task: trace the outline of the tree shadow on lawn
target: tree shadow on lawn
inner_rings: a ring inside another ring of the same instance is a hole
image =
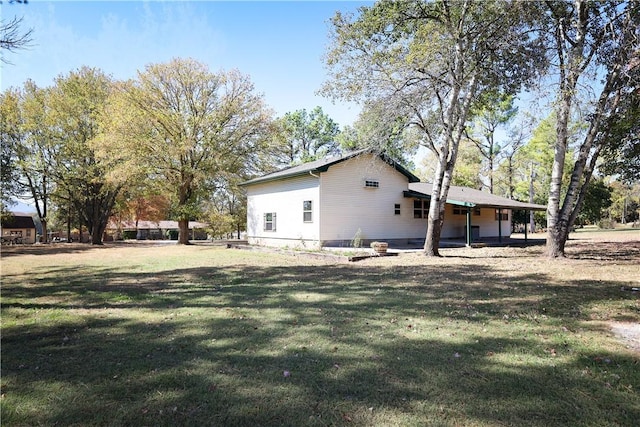
[[[99,269],[54,269],[40,274],[36,283],[25,287],[18,276],[3,279],[3,312],[12,316],[17,312],[35,319],[2,328],[3,421],[6,425],[69,424],[100,425],[404,425],[510,424],[527,425],[572,424],[631,425],[640,418],[637,390],[640,385],[638,374],[630,375],[639,360],[623,352],[583,350],[561,327],[576,328],[590,304],[611,299],[624,300],[617,283],[555,283],[544,274],[512,276],[508,281],[488,267],[439,266],[435,269],[335,266],[252,267],[247,265],[224,268],[192,268],[145,274]],[[54,319],[58,312],[68,313],[69,318]],[[485,333],[500,324],[494,337]],[[50,313],[50,319],[36,320],[43,313]]]
[[[587,240],[571,242],[567,249],[567,254],[570,258],[603,261],[632,261],[640,259],[640,240],[616,241],[599,241],[596,246],[591,242]]]
[[[34,255],[39,256],[57,254],[75,254],[95,250],[102,250],[112,248],[114,244],[94,245],[83,243],[49,243],[45,244],[30,244],[10,246],[3,246],[0,255],[1,258],[6,258],[24,255]]]

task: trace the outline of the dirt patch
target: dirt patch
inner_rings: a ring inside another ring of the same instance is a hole
[[[610,322],[609,325],[613,333],[617,336],[631,349],[637,352],[640,352],[640,323],[620,322]]]

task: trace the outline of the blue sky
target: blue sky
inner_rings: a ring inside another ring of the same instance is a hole
[[[358,106],[332,102],[315,94],[325,79],[325,71],[322,58],[328,44],[329,21],[336,11],[356,11],[358,7],[372,2],[350,1],[282,1],[48,1],[30,0],[27,5],[3,3],[0,7],[0,15],[3,20],[24,16],[23,28],[32,28],[34,41],[32,48],[4,55],[11,64],[0,64],[0,90],[21,85],[29,78],[41,87],[52,86],[56,77],[85,65],[99,68],[118,79],[132,78],[148,64],[165,62],[175,57],[190,57],[208,65],[211,71],[237,69],[250,76],[257,92],[263,94],[266,103],[278,115],[304,108],[310,110],[319,105],[340,127],[353,123],[359,111]],[[36,211],[33,206],[20,203],[12,208],[17,211]]]
[[[40,86],[52,85],[55,77],[85,65],[99,68],[118,79],[132,78],[149,63],[165,62],[175,57],[191,57],[208,65],[211,71],[235,68],[250,76],[257,92],[263,94],[266,102],[278,115],[304,108],[309,110],[318,105],[335,121],[342,126],[353,123],[359,110],[358,106],[332,102],[315,94],[325,79],[325,71],[322,58],[328,44],[329,20],[336,11],[354,11],[359,7],[373,2],[347,1],[286,1],[282,2],[262,1],[46,1],[30,0],[27,5],[2,3],[2,20],[24,15],[24,28],[33,28],[34,44],[30,49],[4,55],[11,64],[2,64],[0,71],[0,89],[22,85],[26,79],[32,79]]]

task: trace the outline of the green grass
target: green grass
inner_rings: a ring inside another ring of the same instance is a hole
[[[72,247],[2,251],[2,425],[259,426],[325,426],[590,425],[636,425],[640,417],[640,357],[609,332],[607,321],[640,321],[639,296],[619,289],[637,281],[638,251],[625,252],[618,258],[592,260],[575,254],[575,259],[551,263],[540,257],[541,248],[458,250],[443,251],[445,258],[432,260],[416,255],[372,259],[353,264],[286,254],[232,250],[201,246],[188,247],[123,245],[102,248]]]

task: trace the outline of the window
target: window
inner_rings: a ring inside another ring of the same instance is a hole
[[[453,209],[453,214],[456,215],[466,215],[467,211],[467,207],[458,206],[454,206]],[[476,207],[472,209],[472,214],[475,216],[481,216],[481,209]]]
[[[312,222],[312,201],[303,201],[303,222]]]
[[[379,180],[367,179],[365,181],[365,187],[370,188],[379,188]]]
[[[394,214],[396,215],[400,215],[401,213],[401,205],[399,204],[395,204],[394,207]]]
[[[495,212],[495,220],[498,221],[508,221],[509,219],[508,212],[504,212],[500,213],[497,209]]]
[[[265,213],[264,216],[264,231],[276,231],[276,213]]]
[[[430,201],[426,200],[414,200],[414,218],[428,218],[428,216]]]

